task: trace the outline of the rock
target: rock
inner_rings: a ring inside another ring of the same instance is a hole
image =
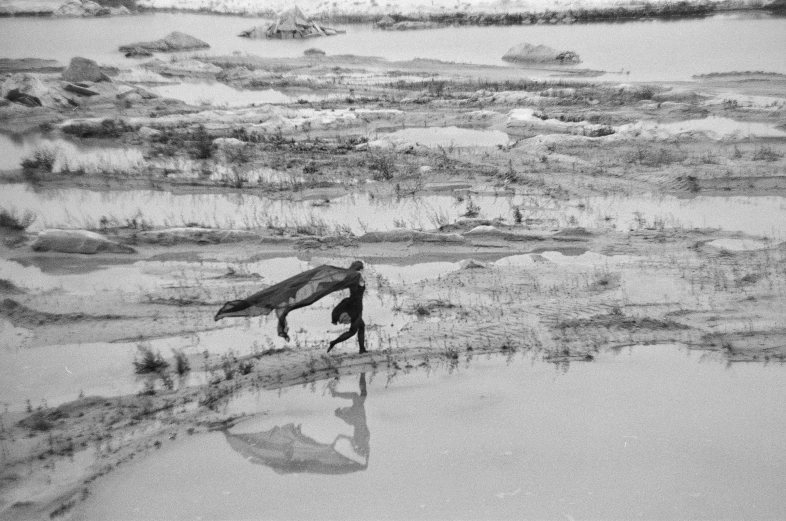
[[[169,245],[183,243],[212,244],[217,244],[229,242],[237,242],[247,240],[259,240],[259,234],[250,231],[238,230],[224,230],[207,228],[191,227],[186,228],[174,228],[162,230],[141,232],[136,234],[136,240],[143,243]]]
[[[266,26],[256,26],[249,29],[245,30],[238,34],[239,37],[244,37],[254,39],[262,39],[267,37],[268,27]]]
[[[652,98],[653,100],[663,102],[663,101],[678,102],[694,102],[700,97],[696,92],[686,89],[675,88],[655,94]]]
[[[211,47],[207,43],[187,34],[175,31],[171,33],[164,38],[159,40],[148,42],[141,42],[118,47],[121,52],[129,52],[137,48],[153,52],[172,52],[199,49],[205,49]]]
[[[4,99],[31,107],[38,106],[43,106],[43,98],[49,93],[49,89],[44,84],[37,76],[27,73],[17,73],[7,78],[0,87],[0,93]]]
[[[125,6],[122,6],[118,7],[114,7],[110,8],[110,13],[108,13],[112,16],[123,16],[130,15],[132,14],[130,10],[126,7]]]
[[[99,92],[90,89],[76,84],[67,84],[64,88],[64,90],[78,94],[84,96],[95,96],[99,95]]]
[[[38,107],[43,106],[42,101],[38,97],[22,93],[17,89],[13,89],[6,95],[6,99],[11,102],[17,103],[25,106],[32,107]]]
[[[99,4],[93,1],[89,0],[84,0],[82,3],[82,7],[85,12],[84,16],[102,16],[110,14],[109,8],[104,8]]]
[[[463,233],[463,236],[472,239],[485,239],[511,241],[541,241],[545,239],[542,236],[536,235],[525,235],[502,230],[493,226],[485,225],[479,225],[468,231]]]
[[[52,13],[52,16],[57,17],[81,17],[85,15],[85,9],[83,9],[82,4],[79,0],[71,0],[63,4]]]
[[[388,15],[386,15],[376,23],[377,26],[382,28],[386,28],[391,26],[395,24],[396,23],[394,19]]]
[[[109,16],[112,12],[111,8],[104,7],[97,3],[91,0],[69,0],[53,11],[52,15],[56,17],[82,17]]]
[[[162,134],[161,131],[148,127],[142,127],[137,131],[141,138],[148,139],[152,139],[156,138]]]
[[[387,26],[379,26],[382,28],[389,30],[396,30],[400,31],[411,30],[420,30],[435,29],[447,27],[447,25],[442,23],[434,22],[403,21]]]
[[[303,54],[306,56],[324,56],[327,54],[323,50],[315,48],[310,48],[305,50]]]
[[[166,62],[156,59],[143,63],[142,67],[162,75],[194,77],[194,76],[209,77],[213,77],[220,73],[222,69],[212,64],[190,59],[173,62]]]
[[[34,251],[49,251],[67,253],[93,254],[100,253],[137,253],[133,248],[110,240],[100,234],[85,230],[68,230],[51,229],[40,232],[36,240],[31,246]]]
[[[147,50],[137,47],[135,47],[125,53],[125,57],[130,58],[137,58],[152,57],[153,53]]]
[[[100,68],[95,61],[80,57],[73,57],[69,66],[62,74],[63,79],[70,82],[91,82],[112,81]]]
[[[358,238],[359,242],[369,243],[384,242],[438,242],[461,243],[466,241],[461,235],[455,234],[436,233],[399,229],[394,230],[375,232],[369,232]]]
[[[460,261],[460,269],[484,269],[489,267],[484,263],[482,263],[473,259],[465,259]]]
[[[534,46],[528,43],[521,43],[509,49],[502,59],[506,61],[529,63],[575,64],[580,63],[579,57],[575,52],[569,51],[558,51],[552,48],[542,45]]]

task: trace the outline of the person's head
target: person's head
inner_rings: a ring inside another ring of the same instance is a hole
[[[364,265],[362,261],[358,260],[356,260],[350,265],[349,269],[357,271],[360,271],[364,269]]]

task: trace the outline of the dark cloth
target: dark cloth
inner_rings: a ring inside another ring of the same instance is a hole
[[[306,271],[267,288],[244,299],[227,302],[218,312],[215,316],[215,320],[219,320],[225,317],[267,315],[274,310],[279,320],[278,331],[279,335],[287,339],[286,315],[292,311],[313,304],[330,293],[357,286],[362,279],[360,272],[353,267],[346,269],[328,265],[323,265],[311,270]]]

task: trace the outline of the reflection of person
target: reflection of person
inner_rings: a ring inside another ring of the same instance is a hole
[[[363,309],[363,303],[362,301],[365,290],[365,284],[364,280],[361,276],[358,282],[349,287],[350,293],[349,297],[342,300],[332,311],[332,324],[350,324],[350,329],[329,343],[328,353],[334,348],[336,344],[343,342],[348,339],[357,334],[360,353],[365,353],[365,324],[362,317]]]
[[[301,426],[291,423],[281,426],[276,426],[267,431],[251,433],[230,433],[230,428],[224,431],[229,444],[249,462],[266,466],[281,474],[298,473],[333,474],[344,474],[367,470],[370,452],[370,432],[366,422],[365,402],[367,395],[365,373],[359,376],[359,393],[351,392],[336,392],[334,381],[328,385],[332,397],[352,400],[352,406],[335,409],[335,415],[353,427],[353,436],[338,434],[330,444],[317,441],[302,432]]]
[[[368,458],[370,451],[370,432],[368,428],[364,403],[367,396],[365,373],[361,373],[359,379],[359,393],[349,392],[339,392],[335,391],[335,381],[331,381],[329,385],[330,392],[333,397],[352,400],[352,406],[335,409],[335,415],[354,428],[354,432],[352,438],[341,434],[337,439],[342,438],[346,439],[351,443],[354,450],[363,457]]]

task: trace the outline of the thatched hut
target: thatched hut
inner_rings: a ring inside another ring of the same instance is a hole
[[[322,26],[305,16],[297,6],[280,13],[276,22],[266,27],[255,27],[242,32],[239,36],[253,38],[276,38],[281,39],[304,38],[323,36],[328,36],[346,33],[344,31]]]

